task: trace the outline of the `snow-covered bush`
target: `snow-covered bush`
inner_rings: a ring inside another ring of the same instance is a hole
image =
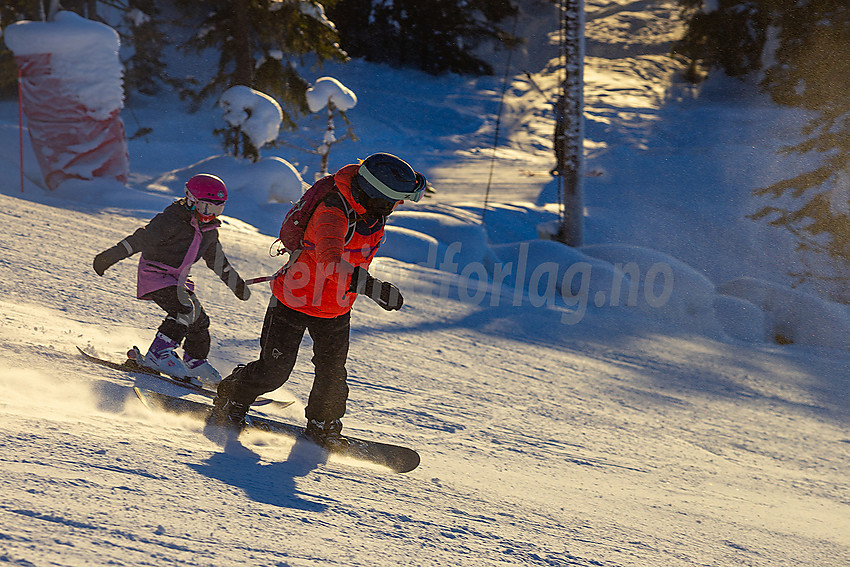
[[[237,85],[224,92],[219,101],[219,105],[223,110],[223,116],[229,127],[224,129],[218,129],[214,132],[224,136],[224,149],[234,156],[248,158],[255,162],[259,160],[259,149],[277,138],[283,117],[280,105],[270,96],[242,85]]]
[[[330,104],[340,111],[344,112],[356,106],[357,98],[353,92],[336,79],[331,77],[322,77],[317,79],[314,85],[307,89],[306,94],[308,105],[311,111],[315,113],[318,112]]]
[[[268,198],[269,202],[288,204],[296,202],[309,187],[302,179],[295,167],[284,159],[277,157],[269,157],[259,161],[254,169],[254,175],[258,175],[258,181],[262,186],[268,186]]]
[[[335,118],[338,111],[342,119],[349,124],[345,112],[357,105],[357,98],[355,94],[336,79],[331,77],[321,77],[305,92],[310,111],[316,113],[327,107],[327,127],[322,142],[314,151],[321,159],[320,171],[316,175],[316,180],[328,174],[328,157],[331,146],[347,138],[356,139],[350,126],[346,134],[337,139],[335,132]]]

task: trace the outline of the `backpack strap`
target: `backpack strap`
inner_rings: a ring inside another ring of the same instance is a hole
[[[354,236],[356,224],[358,217],[357,213],[347,202],[338,189],[332,191],[321,201],[328,206],[337,208],[343,211],[348,220],[348,226],[344,241],[344,245],[348,244]]]

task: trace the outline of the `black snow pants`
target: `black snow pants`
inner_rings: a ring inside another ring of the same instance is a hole
[[[244,366],[238,367],[219,384],[218,393],[240,403],[251,403],[260,395],[277,389],[288,380],[294,367],[301,342],[306,329],[313,341],[313,362],[315,375],[305,414],[307,418],[323,421],[341,418],[345,413],[348,394],[346,363],[350,339],[350,311],[335,318],[323,318],[311,316],[289,308],[272,296],[264,321],[260,342],[261,349],[260,358]]]
[[[206,359],[210,352],[211,340],[209,330],[210,320],[194,292],[183,289],[179,291],[177,286],[171,286],[146,294],[143,299],[152,300],[166,312],[167,316],[157,330],[178,344],[185,339],[183,346],[184,352],[193,358],[200,359]]]

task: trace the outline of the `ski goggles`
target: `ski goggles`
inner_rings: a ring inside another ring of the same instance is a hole
[[[421,200],[426,190],[427,184],[424,176],[415,171],[415,185],[413,190],[409,192],[400,192],[393,189],[381,181],[364,166],[362,164],[358,172],[368,183],[371,187],[362,187],[370,197],[381,197],[388,200],[400,201],[404,200],[417,202]]]
[[[217,201],[195,200],[192,204],[196,212],[203,217],[217,217],[222,213],[225,207],[225,201]]]

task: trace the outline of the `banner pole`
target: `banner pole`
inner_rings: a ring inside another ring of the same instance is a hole
[[[18,87],[19,109],[19,137],[20,159],[20,177],[21,193],[24,193],[24,160],[23,137],[23,121],[22,98],[22,71],[19,67],[18,72]]]

